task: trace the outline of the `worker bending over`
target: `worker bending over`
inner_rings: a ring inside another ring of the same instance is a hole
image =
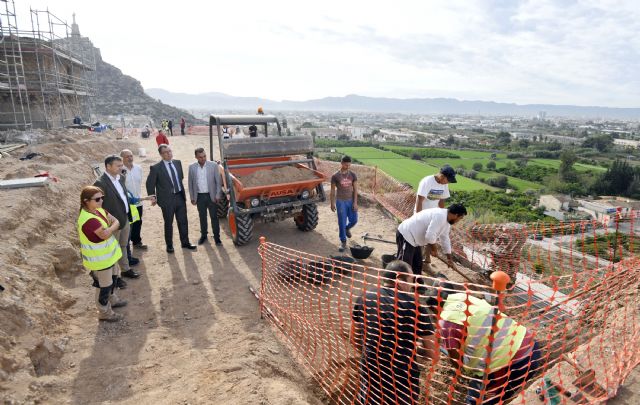
[[[450,228],[467,214],[466,208],[461,204],[452,204],[448,209],[440,208],[426,209],[416,213],[399,225],[396,233],[397,253],[397,258],[411,265],[414,274],[421,275],[423,264],[422,246],[427,246],[425,261],[429,265],[431,256],[436,254],[436,241],[439,241],[444,253],[447,255],[448,265],[455,269],[451,254]]]

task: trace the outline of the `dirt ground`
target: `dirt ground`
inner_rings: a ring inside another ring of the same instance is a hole
[[[182,403],[319,404],[325,402],[324,395],[301,370],[259,315],[257,301],[247,287],[259,287],[260,259],[257,252],[258,236],[289,247],[308,250],[311,245],[318,254],[337,254],[337,223],[326,202],[320,209],[320,223],[315,232],[303,233],[297,230],[292,220],[268,225],[256,224],[254,241],[238,249],[231,242],[226,221],[221,222],[223,246],[204,244],[195,252],[179,249],[171,256],[165,252],[160,207],[144,206],[142,235],[149,251],[134,251],[141,262],[136,268],[143,276],[129,282],[129,286],[119,294],[130,302],[128,306],[117,310],[125,314],[125,321],[113,324],[97,322],[94,310],[94,290],[80,264],[75,233],[79,190],[94,179],[89,163],[101,161],[105,155],[130,147],[147,174],[149,165],[159,160],[153,139],[115,140],[90,138],[85,132],[59,136],[55,145],[45,144],[21,149],[11,157],[0,159],[2,179],[32,176],[36,170],[48,170],[61,179],[49,188],[2,191],[0,201],[3,213],[0,228],[4,235],[0,284],[6,288],[0,295],[0,396],[5,403]],[[394,222],[376,209],[362,207],[359,230],[375,231],[389,237],[393,236]],[[182,160],[184,168],[194,161],[193,149],[209,144],[206,136],[170,137],[175,158]],[[188,206],[189,232],[192,244],[200,237],[196,207]],[[15,158],[28,151],[42,152],[45,156],[22,163]],[[147,149],[147,158],[138,158],[138,146]]]
[[[96,179],[89,165],[125,147],[130,147],[147,175],[149,165],[159,160],[154,139],[117,140],[62,131],[52,135],[55,142],[25,148],[12,153],[12,157],[0,159],[0,179],[29,177],[39,170],[48,170],[61,180],[47,188],[0,191],[0,230],[4,237],[0,250],[0,283],[5,289],[0,298],[0,403],[20,403],[86,404],[90,403],[161,404],[324,404],[327,399],[313,381],[303,372],[266,322],[260,319],[257,301],[247,287],[260,285],[260,258],[257,252],[258,236],[264,236],[272,242],[321,255],[337,254],[337,222],[327,202],[319,206],[320,222],[315,232],[303,233],[297,230],[292,220],[267,225],[256,224],[252,243],[239,248],[232,245],[226,220],[221,223],[223,246],[217,247],[208,241],[194,252],[180,249],[170,256],[165,251],[160,207],[145,204],[142,230],[143,242],[150,246],[148,251],[133,251],[142,261],[135,269],[143,275],[119,294],[130,302],[127,307],[117,310],[125,315],[125,321],[112,324],[97,322],[94,307],[94,290],[80,263],[75,228],[80,188]],[[359,225],[354,230],[355,241],[366,231],[394,241],[396,222],[374,207],[361,204]],[[193,150],[200,145],[208,149],[208,136],[170,137],[175,158],[182,160],[184,169],[194,161]],[[190,239],[194,244],[199,236],[197,209],[188,205]],[[378,264],[381,253],[394,253],[394,246],[370,242],[377,250],[365,264]],[[629,386],[621,388],[621,395],[637,399],[640,389],[636,372]],[[16,160],[20,155],[32,151],[44,153],[43,157],[23,162]],[[146,148],[147,157],[138,157],[139,147]]]

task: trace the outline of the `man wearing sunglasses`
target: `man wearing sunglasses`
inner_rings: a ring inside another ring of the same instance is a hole
[[[113,234],[118,241],[123,252],[126,252],[129,239],[131,215],[127,194],[127,190],[124,177],[121,175],[123,168],[123,162],[121,157],[117,155],[110,155],[105,158],[105,173],[93,184],[105,191],[104,200],[102,206],[117,219],[120,225],[118,231]],[[129,261],[125,254],[118,261],[122,277],[137,278],[141,275],[130,268]],[[126,287],[126,283],[120,277],[116,284],[120,288]]]

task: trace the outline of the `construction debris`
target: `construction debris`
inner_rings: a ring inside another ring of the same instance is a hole
[[[0,180],[0,189],[11,189],[33,187],[41,187],[45,185],[49,182],[49,177],[34,177],[32,178],[23,178],[7,180]]]

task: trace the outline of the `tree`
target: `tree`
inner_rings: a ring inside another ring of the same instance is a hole
[[[411,155],[411,159],[416,160],[422,161],[420,160],[422,160],[422,156],[417,152],[413,152]]]
[[[518,146],[521,148],[525,149],[529,147],[530,145],[530,141],[527,139],[520,139],[518,142]]]
[[[338,140],[348,141],[350,139],[348,135],[346,134],[341,134],[338,136]]]
[[[482,170],[483,166],[481,162],[475,162],[472,167],[474,171],[476,171],[477,172]]]
[[[453,135],[451,134],[446,138],[445,143],[447,146],[451,146],[455,144],[455,139]]]
[[[500,146],[506,146],[510,144],[511,142],[511,136],[510,132],[502,131],[497,134],[496,139],[496,144]]]
[[[416,144],[421,145],[423,145],[426,141],[426,136],[422,134],[417,134],[414,139]]]
[[[600,152],[605,152],[611,149],[613,145],[613,137],[610,135],[597,135],[589,137],[583,141],[583,147],[587,147],[596,149]]]
[[[487,161],[486,168],[489,170],[495,170],[496,166],[496,162],[494,161],[489,161],[488,163]]]
[[[537,142],[538,138],[537,135],[533,135],[532,140],[533,142]]]
[[[576,173],[573,166],[577,161],[577,157],[575,153],[571,150],[564,150],[560,155],[561,164],[560,164],[558,173],[561,181],[568,182],[575,182],[577,179]]]
[[[598,194],[605,195],[619,195],[628,196],[628,192],[636,192],[633,188],[637,187],[634,184],[638,177],[636,175],[633,168],[625,161],[616,160],[611,166],[594,184],[593,191]]]
[[[380,133],[380,130],[378,129],[373,129],[371,133],[372,135],[376,135]]]
[[[488,184],[494,187],[502,188],[506,188],[508,185],[508,178],[505,176],[501,175],[494,178],[490,178],[488,182]]]

